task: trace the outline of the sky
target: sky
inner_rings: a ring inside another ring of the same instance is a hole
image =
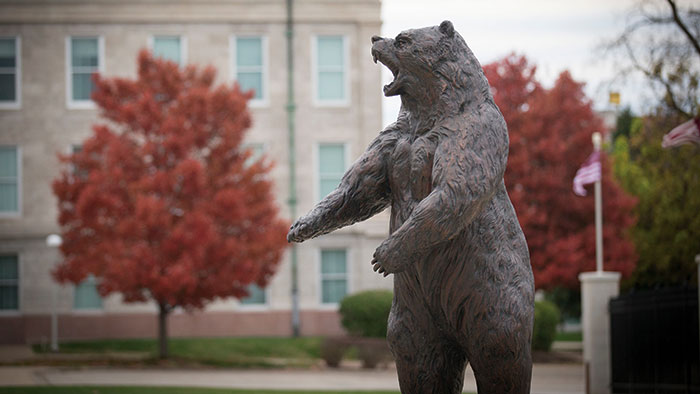
[[[639,93],[634,87],[624,86],[614,80],[615,74],[611,59],[602,57],[598,49],[605,40],[613,38],[624,29],[627,12],[636,4],[635,0],[429,0],[382,0],[382,36],[393,37],[404,29],[437,25],[445,19],[450,20],[472,50],[482,65],[498,60],[512,52],[526,55],[531,62],[537,65],[537,78],[546,86],[550,87],[562,71],[569,70],[576,81],[587,83],[585,91],[594,101],[594,107],[599,110],[612,108],[608,101],[608,91],[613,90],[621,92],[621,106],[639,107]],[[400,104],[398,97],[384,98],[383,112],[384,124],[392,123],[396,118]],[[393,79],[391,75],[383,66],[383,77],[385,85]]]

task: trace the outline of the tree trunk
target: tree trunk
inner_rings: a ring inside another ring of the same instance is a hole
[[[158,329],[159,351],[159,358],[164,359],[168,358],[168,348],[167,325],[167,318],[170,311],[169,307],[163,303],[159,303]]]

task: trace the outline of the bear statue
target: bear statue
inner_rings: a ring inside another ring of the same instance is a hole
[[[300,242],[371,217],[390,206],[390,236],[376,249],[372,263],[374,270],[385,275],[394,274],[394,298],[388,324],[388,343],[395,358],[401,392],[405,394],[461,393],[466,365],[470,363],[474,372],[479,393],[529,393],[532,366],[531,348],[534,308],[534,283],[526,241],[507,193],[503,179],[509,147],[507,128],[503,117],[495,103],[479,62],[448,20],[439,25],[401,32],[395,39],[372,36],[372,57],[393,72],[394,80],[383,88],[386,96],[400,95],[402,106],[396,122],[384,129],[345,174],[339,186],[292,226],[287,237],[289,242]]]

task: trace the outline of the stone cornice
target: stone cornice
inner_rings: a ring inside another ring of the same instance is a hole
[[[0,23],[7,24],[83,23],[245,23],[284,23],[286,19],[285,0],[279,0],[87,0],[0,0]],[[380,23],[381,0],[295,0],[294,5],[295,21],[299,23]]]

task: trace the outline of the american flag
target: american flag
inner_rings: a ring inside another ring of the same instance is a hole
[[[663,137],[662,146],[664,148],[676,147],[683,144],[692,143],[700,145],[700,117],[697,117],[681,124],[674,128]]]
[[[576,173],[576,174],[573,180],[573,190],[576,195],[585,196],[587,193],[583,186],[601,180],[601,172],[600,151],[594,151],[587,159]]]

